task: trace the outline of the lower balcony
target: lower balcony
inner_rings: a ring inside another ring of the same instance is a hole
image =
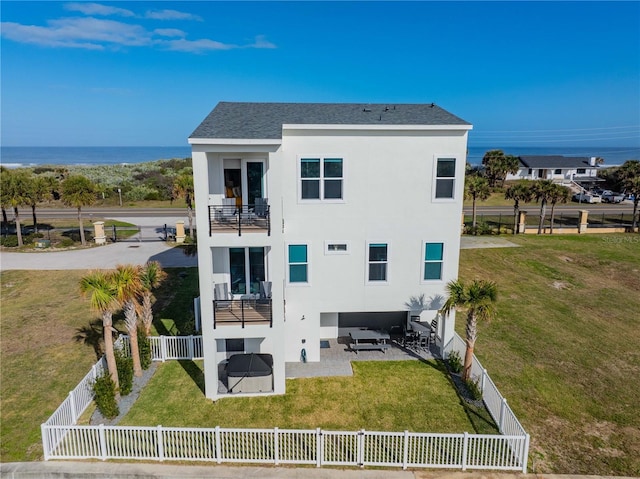
[[[248,299],[220,300],[213,300],[214,312],[214,329],[219,326],[230,325],[236,326],[240,325],[244,328],[247,325],[269,325],[271,328],[273,324],[272,311],[272,299],[246,298]]]
[[[224,204],[220,206],[210,205],[209,210],[210,236],[216,233],[236,233],[240,236],[244,233],[266,233],[270,235],[271,228],[270,213],[270,206],[265,203],[250,204],[238,206],[235,203],[231,204]]]

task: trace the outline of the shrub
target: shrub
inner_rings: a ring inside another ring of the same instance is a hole
[[[120,392],[122,395],[126,395],[130,394],[133,388],[133,361],[131,357],[125,355],[125,353],[120,349],[114,347],[119,382]]]
[[[447,361],[450,370],[455,373],[461,373],[463,365],[459,354],[456,350],[449,353]]]
[[[1,237],[0,240],[0,245],[1,245],[5,247],[17,247],[18,245],[18,240],[17,235],[8,235],[5,237]]]
[[[470,395],[473,400],[481,400],[483,395],[479,384],[479,380],[475,380],[469,379],[465,383]]]
[[[62,247],[70,247],[75,245],[75,241],[71,238],[65,237],[60,240],[59,246]]]
[[[101,375],[96,378],[92,385],[92,390],[94,394],[94,400],[98,409],[103,416],[108,419],[112,419],[118,416],[119,410],[115,397],[116,395],[116,389],[115,384],[112,380],[108,372],[104,371]]]
[[[137,337],[138,341],[138,345],[141,365],[142,369],[146,370],[150,367],[152,360],[151,350],[151,346],[143,329],[139,329]]]

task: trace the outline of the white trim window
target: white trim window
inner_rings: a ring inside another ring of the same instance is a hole
[[[434,179],[434,198],[439,200],[454,199],[455,197],[456,158],[437,158],[436,161]]]
[[[367,273],[367,282],[372,283],[384,283],[388,281],[388,268],[389,248],[387,243],[372,243],[367,243],[367,260],[368,264]]]
[[[423,242],[423,255],[422,278],[423,281],[438,281],[442,280],[442,276],[444,252],[444,243],[438,242]]]
[[[325,241],[325,255],[339,255],[350,254],[350,245],[348,241]]]
[[[344,199],[343,182],[344,177],[343,168],[343,158],[300,158],[299,166],[300,194],[300,199],[304,201],[340,201]]]
[[[289,244],[287,249],[288,257],[288,282],[291,284],[309,284],[309,278],[308,246],[304,244]]]

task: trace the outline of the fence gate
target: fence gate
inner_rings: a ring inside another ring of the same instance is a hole
[[[110,240],[113,242],[139,242],[162,241],[167,241],[172,234],[175,235],[174,228],[168,226],[166,224],[159,226],[117,226],[113,225],[110,232],[105,232],[110,235]]]

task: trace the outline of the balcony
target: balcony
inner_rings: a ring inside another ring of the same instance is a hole
[[[209,213],[210,237],[215,233],[236,233],[240,236],[244,233],[266,233],[270,235],[271,228],[270,215],[270,207],[267,203],[247,204],[237,208],[235,204],[227,204],[218,206],[214,205],[209,205]]]
[[[230,325],[234,326],[241,325],[243,329],[247,325],[266,325],[273,326],[272,309],[272,299],[250,299],[228,300],[214,300],[214,329],[219,326]]]

